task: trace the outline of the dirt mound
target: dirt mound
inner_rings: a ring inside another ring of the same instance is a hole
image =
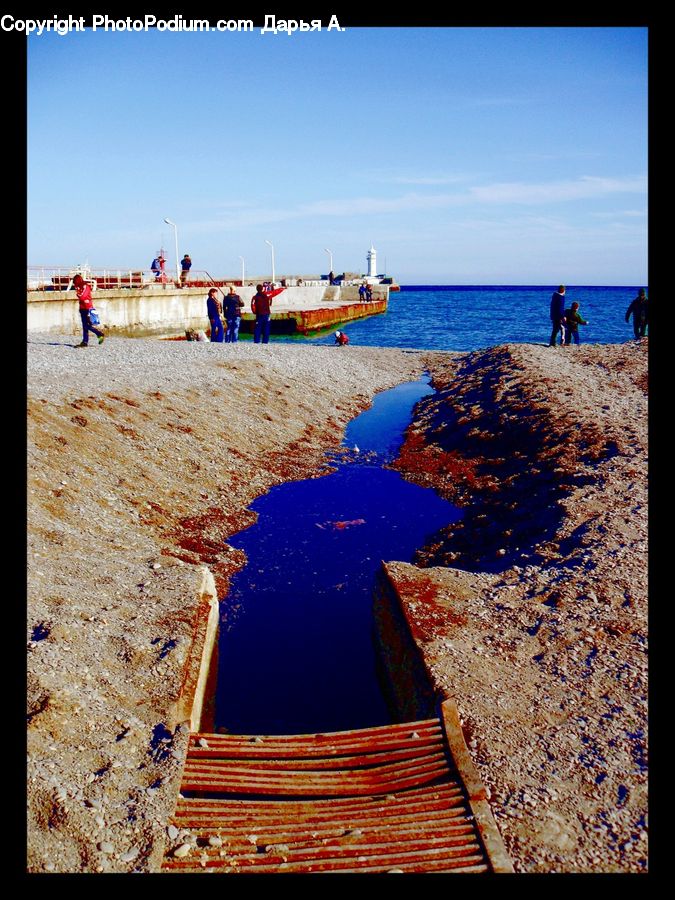
[[[410,478],[432,486],[464,508],[463,521],[435,536],[419,555],[420,568],[398,564],[389,567],[437,690],[455,695],[484,781],[493,789],[492,805],[508,848],[519,871],[642,871],[646,870],[647,614],[647,341],[620,345],[553,349],[523,345],[498,347],[451,361],[433,360],[430,365],[440,392],[421,403],[397,466]]]

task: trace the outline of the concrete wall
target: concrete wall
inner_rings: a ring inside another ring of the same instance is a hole
[[[188,651],[183,672],[180,695],[172,705],[167,716],[167,725],[172,731],[179,724],[187,722],[192,732],[213,730],[217,671],[219,622],[219,605],[214,578],[210,570],[204,565],[195,573],[193,590],[194,602],[190,607],[190,614],[193,618],[192,641]]]
[[[399,594],[384,562],[376,578],[374,597],[374,618],[375,622],[374,637],[380,668],[384,675],[383,684],[389,705],[399,721],[413,721],[432,717],[435,713],[438,700],[424,657],[413,636]]]
[[[186,328],[205,329],[208,325],[206,310],[207,288],[188,288],[178,289],[173,286],[153,286],[137,289],[101,290],[94,292],[94,304],[107,331],[127,335],[154,335],[182,333]],[[27,331],[31,332],[76,334],[82,329],[75,292],[54,292],[30,291],[27,295]],[[280,312],[326,307],[343,302],[359,302],[358,286],[343,287],[326,285],[289,287],[274,300],[273,308]],[[250,311],[250,300],[255,292],[255,287],[246,286],[236,289],[245,304],[244,311]],[[383,286],[375,289],[373,298],[386,299],[389,290]]]

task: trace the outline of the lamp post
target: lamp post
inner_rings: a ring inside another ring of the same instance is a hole
[[[244,286],[245,274],[245,261],[244,257],[240,256],[239,257],[240,261],[241,259],[242,269],[242,287]]]
[[[265,241],[271,248],[271,256],[272,278],[272,284],[276,283],[275,282],[275,264],[274,247],[271,241],[265,239]]]
[[[180,284],[180,271],[179,258],[178,247],[177,228],[176,224],[166,217],[163,221],[174,228],[175,245],[176,267],[178,284]]]
[[[325,252],[329,255],[329,273],[333,273],[333,257],[332,252],[329,248],[324,248]]]

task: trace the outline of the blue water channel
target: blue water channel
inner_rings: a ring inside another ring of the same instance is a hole
[[[330,458],[337,470],[323,477],[281,484],[251,504],[258,517],[256,524],[229,539],[230,544],[245,551],[249,563],[234,577],[229,594],[222,604],[215,728],[238,734],[286,734],[344,730],[384,724],[394,721],[382,690],[373,636],[373,586],[382,560],[411,561],[415,551],[438,529],[460,518],[458,509],[431,490],[408,482],[387,466],[397,455],[416,402],[433,391],[426,378],[377,394],[372,407],[353,420],[347,428],[342,452]]]

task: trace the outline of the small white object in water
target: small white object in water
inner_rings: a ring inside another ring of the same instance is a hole
[[[355,453],[359,453],[360,451],[357,445],[354,445],[354,449],[353,447]]]

